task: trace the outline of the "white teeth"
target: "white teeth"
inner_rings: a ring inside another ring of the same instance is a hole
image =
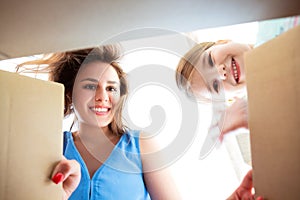
[[[98,112],[107,112],[108,110],[108,108],[92,108],[93,111]]]
[[[236,64],[234,60],[232,62],[232,66],[234,75],[234,79],[237,80],[238,78],[238,74]]]

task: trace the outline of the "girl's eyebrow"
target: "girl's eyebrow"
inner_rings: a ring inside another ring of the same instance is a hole
[[[198,73],[202,74],[202,72],[205,68],[205,64],[206,60],[205,52],[204,51],[202,55],[200,55],[200,57],[194,62],[196,63],[192,63],[191,61],[191,63],[193,67],[193,72],[191,73],[195,73],[195,71]],[[191,74],[190,75],[191,77]]]
[[[200,61],[201,64],[199,68],[197,68],[199,69],[195,68],[197,72],[198,73],[202,74],[202,72],[208,69],[209,58],[208,57],[208,52],[206,51],[204,51],[200,59],[201,59],[201,63]],[[212,92],[212,90],[210,85],[206,80],[204,81],[207,88],[209,92]],[[203,78],[205,78],[204,76]]]
[[[211,52],[209,52],[205,51],[205,61],[203,61],[204,63],[202,64],[207,64],[212,67],[213,66],[215,65],[211,64],[210,60],[211,61],[213,62],[211,55]]]
[[[205,55],[207,54],[205,50],[202,55],[202,59],[201,66],[203,69],[206,63],[207,56]]]
[[[212,67],[213,67],[215,62],[214,61],[212,56],[211,51],[208,53],[207,60],[208,64]]]
[[[207,67],[208,62],[209,64],[208,52],[206,51],[204,51],[201,57],[201,65],[199,69],[201,70],[199,71],[206,69]]]
[[[209,92],[212,93],[212,89],[210,84],[208,83],[210,82],[205,82],[206,84],[206,86]]]

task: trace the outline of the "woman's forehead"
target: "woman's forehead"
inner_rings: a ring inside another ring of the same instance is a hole
[[[98,61],[94,62],[93,62],[82,65],[79,71],[77,76],[80,77],[89,76],[97,79],[100,80],[104,78],[107,79],[107,78],[115,80],[119,80],[118,74],[117,73],[113,66],[108,63],[105,63]]]

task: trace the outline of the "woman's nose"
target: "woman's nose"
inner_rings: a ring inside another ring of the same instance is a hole
[[[219,75],[222,80],[226,80],[227,76],[226,71],[226,66],[223,64],[219,65],[217,67]]]
[[[95,93],[96,93],[95,96],[95,100],[98,101],[102,102],[104,101],[108,101],[108,95],[106,91],[107,90],[102,89],[98,89]]]

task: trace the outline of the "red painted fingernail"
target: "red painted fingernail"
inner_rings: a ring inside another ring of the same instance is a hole
[[[54,177],[53,175],[52,181],[56,184],[57,184],[63,181],[64,177],[65,176],[61,173],[57,173]]]

